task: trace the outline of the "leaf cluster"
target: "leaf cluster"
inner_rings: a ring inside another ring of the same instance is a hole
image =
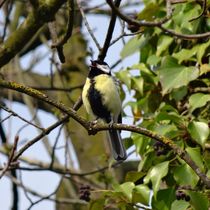
[[[210,134],[209,128],[210,124],[210,61],[209,57],[210,43],[209,39],[197,39],[183,40],[166,34],[158,28],[141,27],[142,34],[132,37],[126,44],[121,52],[122,59],[139,52],[139,61],[130,67],[119,72],[117,76],[124,84],[129,92],[134,92],[134,98],[125,105],[131,108],[134,118],[133,123],[167,137],[171,139],[179,146],[186,151],[203,173],[210,177],[210,152],[208,146],[210,142],[209,138]],[[174,209],[184,209],[207,210],[209,206],[209,192],[196,174],[191,167],[178,157],[168,148],[164,145],[150,138],[133,133],[128,141],[128,145],[134,144],[136,148],[136,152],[140,155],[141,160],[138,167],[138,171],[132,171],[128,172],[124,181],[121,185],[117,184],[113,185],[113,190],[108,190],[97,200],[92,201],[90,209],[98,209],[99,202],[101,206],[111,206],[111,209],[137,209],[141,207],[145,209],[165,210]],[[173,12],[172,17],[164,26],[170,29],[174,29],[178,32],[188,34],[197,34],[209,31],[209,19],[204,15],[192,21],[191,20],[201,14],[203,7],[195,1],[188,1],[184,3],[171,5]],[[144,0],[144,9],[136,15],[139,20],[146,20],[151,21],[160,19],[166,15],[165,1],[159,0],[148,1]],[[186,196],[181,197],[177,196],[178,191]]]

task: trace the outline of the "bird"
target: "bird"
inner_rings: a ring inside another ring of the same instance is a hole
[[[82,93],[82,100],[87,113],[94,117],[96,121],[100,119],[104,122],[109,124],[110,128],[108,131],[108,137],[112,149],[112,153],[115,160],[120,161],[126,160],[127,156],[126,150],[121,138],[119,130],[111,129],[113,123],[121,123],[122,121],[121,112],[122,106],[120,97],[119,90],[116,79],[112,76],[110,67],[106,62],[98,60],[91,60],[90,70],[84,85]]]

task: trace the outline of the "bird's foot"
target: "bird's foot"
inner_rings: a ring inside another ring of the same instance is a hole
[[[90,121],[89,125],[88,134],[90,135],[94,135],[98,132],[96,131],[95,131],[93,127],[98,123],[98,119],[93,120],[95,121]]]
[[[108,125],[109,125],[109,129],[110,127],[112,130],[114,122],[115,121],[111,120]]]

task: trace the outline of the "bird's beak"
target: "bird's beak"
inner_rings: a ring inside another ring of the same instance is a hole
[[[96,67],[96,63],[92,60],[91,61],[90,59],[91,63],[90,67]]]

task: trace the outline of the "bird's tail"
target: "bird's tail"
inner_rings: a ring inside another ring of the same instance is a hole
[[[109,139],[111,144],[113,156],[115,160],[119,161],[120,160],[124,160],[128,157],[127,156],[126,150],[124,146],[121,138],[120,133],[118,130],[109,130],[108,135],[109,133]]]

